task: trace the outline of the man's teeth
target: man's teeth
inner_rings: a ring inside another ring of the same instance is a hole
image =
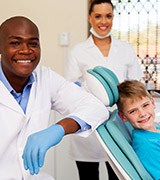
[[[29,63],[33,60],[18,60],[15,62],[20,63]]]

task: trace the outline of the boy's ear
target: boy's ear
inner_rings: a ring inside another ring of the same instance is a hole
[[[118,114],[122,120],[124,122],[129,121],[127,119],[122,112],[118,111]]]
[[[151,101],[154,108],[156,108],[154,99],[151,95]]]

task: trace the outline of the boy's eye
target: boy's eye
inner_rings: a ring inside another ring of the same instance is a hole
[[[130,114],[132,114],[137,111],[135,110],[132,110],[128,113]]]
[[[145,107],[149,106],[149,103],[145,104],[142,106]]]

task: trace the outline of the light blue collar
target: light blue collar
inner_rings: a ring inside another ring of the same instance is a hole
[[[14,91],[15,93],[15,91],[8,81],[4,74],[1,66],[1,61],[0,64],[0,81],[2,81],[2,82],[8,90],[9,92]],[[35,78],[33,74],[34,73],[32,73],[29,78],[29,80],[25,87],[29,85],[33,84],[34,80],[35,82]]]

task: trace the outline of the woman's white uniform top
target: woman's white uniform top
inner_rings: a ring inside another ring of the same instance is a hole
[[[65,67],[65,77],[69,80],[73,82],[77,81],[81,82],[81,86],[87,88],[85,80],[85,74],[88,69],[92,69],[96,66],[100,65],[108,68],[114,72],[117,76],[120,82],[121,82],[127,79],[138,79],[138,80],[142,78],[142,72],[139,61],[135,52],[132,46],[125,42],[118,40],[111,36],[111,45],[109,53],[107,57],[104,57],[102,53],[94,43],[92,36],[90,36],[87,40],[83,42],[76,45],[71,51],[67,60]],[[73,159],[80,161],[86,161],[93,162],[106,161],[106,154],[98,141],[93,133],[92,135],[84,139],[80,137],[74,137],[76,136],[71,137],[71,141],[70,154]]]
[[[37,68],[33,73],[35,80],[32,85],[27,108],[25,114],[20,106],[7,89],[1,81],[0,82],[0,124],[0,135],[1,139],[0,148],[0,179],[3,180],[53,180],[53,178],[48,175],[40,173],[34,176],[29,174],[29,171],[26,171],[23,166],[22,155],[25,144],[28,136],[47,127],[49,122],[50,116],[50,111],[54,109],[65,116],[76,116],[83,120],[87,123],[92,127],[90,130],[80,133],[83,136],[87,136],[100,124],[108,118],[108,111],[103,104],[94,97],[82,90],[78,87],[72,83],[67,81],[62,77],[48,68],[43,67],[41,68]]]

